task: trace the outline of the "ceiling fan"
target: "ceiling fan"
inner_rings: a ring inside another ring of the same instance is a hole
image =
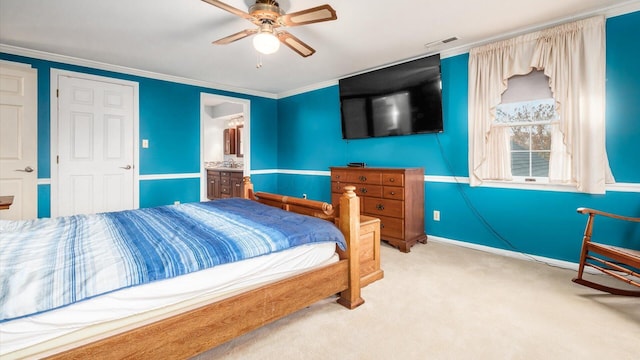
[[[252,35],[256,34],[253,41],[255,49],[264,54],[270,54],[278,50],[281,42],[303,57],[308,57],[315,53],[314,49],[288,32],[281,29],[276,31],[276,28],[298,26],[327,21],[336,20],[337,16],[335,10],[327,4],[292,13],[286,14],[275,0],[256,0],[255,4],[249,7],[248,13],[216,0],[201,0],[254,23],[258,28],[244,30],[212,42],[217,45],[225,45]]]

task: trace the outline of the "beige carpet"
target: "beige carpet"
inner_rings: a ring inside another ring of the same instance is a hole
[[[640,359],[640,299],[611,296],[574,284],[570,280],[576,272],[534,262],[510,258],[442,243],[430,242],[425,245],[417,244],[409,254],[404,254],[386,245],[382,246],[382,265],[386,278],[363,289],[364,305],[351,311],[336,304],[334,299],[328,299],[202,354],[194,359],[496,359]]]

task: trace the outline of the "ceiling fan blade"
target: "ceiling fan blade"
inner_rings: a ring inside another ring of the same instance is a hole
[[[297,26],[320,22],[334,20],[338,19],[337,18],[336,12],[329,4],[323,5],[296,12],[283,15],[278,20],[283,26]]]
[[[258,32],[258,29],[247,29],[220,39],[213,42],[213,44],[219,45],[223,45],[228,44],[246,37],[254,34]]]
[[[282,43],[290,48],[296,52],[303,57],[307,57],[313,55],[316,51],[308,45],[300,40],[296,37],[285,31],[278,32],[278,37],[281,42]]]
[[[229,12],[233,14],[253,22],[253,17],[248,14],[248,13],[231,6],[224,3],[220,1],[214,0],[201,0],[209,4]]]

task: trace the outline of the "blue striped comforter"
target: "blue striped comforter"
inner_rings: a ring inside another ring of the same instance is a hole
[[[345,249],[344,237],[334,225],[326,221],[285,211],[245,199],[226,199],[214,201],[89,215],[83,215],[27,221],[0,221],[0,323],[5,321],[61,307],[102,294],[124,288],[181,275],[222,264],[255,257],[308,243],[331,241]]]

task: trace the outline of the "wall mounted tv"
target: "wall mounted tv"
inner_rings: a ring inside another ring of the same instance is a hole
[[[342,133],[344,139],[354,139],[439,132],[443,132],[440,55],[430,56],[338,80],[339,86],[341,109]]]

